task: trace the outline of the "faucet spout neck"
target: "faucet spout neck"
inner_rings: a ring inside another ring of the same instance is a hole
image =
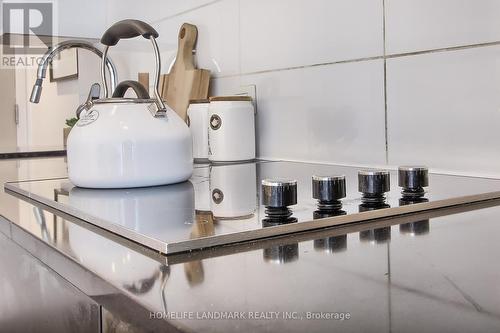
[[[42,85],[43,81],[46,76],[47,68],[57,54],[64,50],[72,48],[80,48],[88,50],[92,52],[101,58],[103,57],[103,52],[91,43],[86,41],[74,40],[69,40],[60,43],[49,49],[43,56],[38,67],[37,74],[37,78],[33,87],[30,99],[30,102],[35,103],[39,102],[42,90]],[[117,83],[117,78],[116,69],[113,63],[109,57],[107,57],[105,65],[109,72],[110,76],[111,91],[115,90]]]

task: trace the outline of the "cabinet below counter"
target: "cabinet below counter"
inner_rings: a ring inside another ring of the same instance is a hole
[[[2,331],[9,332],[100,332],[100,309],[99,305],[29,253],[0,231],[0,292],[2,299],[0,306],[0,319]],[[4,226],[6,222],[0,222]]]

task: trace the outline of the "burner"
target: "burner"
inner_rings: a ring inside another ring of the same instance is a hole
[[[331,217],[338,216],[346,215],[347,213],[346,211],[342,210],[327,211],[323,210],[317,210],[313,212],[313,218],[314,220],[319,219]]]
[[[403,198],[413,199],[414,198],[420,198],[424,196],[425,192],[424,187],[427,187],[429,183],[428,176],[428,168],[419,166],[402,166],[398,168],[398,180],[399,186],[403,188],[402,193]]]
[[[363,194],[361,199],[363,204],[380,204],[385,202],[386,198],[385,193],[390,191],[390,175],[388,171],[358,171],[358,190]]]
[[[346,185],[345,176],[312,176],[312,186],[313,198],[318,200],[318,210],[322,212],[339,211],[342,207],[342,202],[339,200],[346,197]]]
[[[358,210],[360,212],[364,212],[382,209],[390,208],[390,205],[389,205],[383,202],[381,203],[368,202],[370,203],[363,203],[359,205]]]
[[[265,212],[267,217],[262,222],[267,226],[297,222],[296,218],[292,216],[292,210],[287,207],[297,204],[297,181],[293,180],[262,180],[262,203],[266,208]]]

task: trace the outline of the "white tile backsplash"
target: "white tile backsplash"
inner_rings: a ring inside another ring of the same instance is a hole
[[[469,49],[453,52],[443,52],[388,60],[387,67],[389,160],[389,164],[425,164],[435,168],[488,175],[500,176],[500,46]]]
[[[149,0],[145,1],[131,0],[106,0],[107,10],[107,20],[111,23],[126,19],[134,18],[148,22],[155,22],[181,14],[186,11],[192,10],[208,4],[211,4],[222,0]]]
[[[240,88],[241,84],[241,76],[231,76],[233,77],[216,78],[212,78],[210,83],[210,87],[209,96],[223,96],[239,94],[242,92]]]
[[[257,144],[259,155],[264,158],[274,158],[344,163],[367,164],[372,163],[385,164],[385,136],[383,82],[383,60],[370,61],[300,69],[243,76],[240,84],[255,84],[257,88],[258,111],[257,116]]]
[[[172,45],[175,51],[177,47],[179,29],[184,22],[196,25],[198,29],[198,37],[196,49],[196,57],[198,68],[210,69],[212,76],[233,75],[239,73],[239,39],[238,18],[239,6],[238,1],[232,0],[224,0],[216,2],[209,6],[202,7],[194,11],[187,12],[167,20],[155,24],[155,28],[160,32],[161,42]],[[167,58],[165,63],[169,63]]]
[[[383,55],[383,37],[382,0],[312,0],[308,1],[300,0],[240,0],[240,19],[241,69],[243,73],[332,62],[343,60],[379,56]]]
[[[386,8],[386,46],[388,54],[411,52],[489,42],[500,41],[500,1],[495,0],[385,0]]]
[[[54,33],[59,36],[85,37],[88,38],[100,38],[106,26],[106,10],[101,1],[97,0],[88,0],[84,1],[78,0],[55,0],[55,10],[54,15],[56,19],[57,31]]]
[[[427,164],[436,169],[464,173],[500,175],[500,154],[494,154],[500,142],[499,126],[500,108],[500,46],[477,47],[435,53],[430,50],[500,41],[500,1],[494,0],[196,0],[149,1],[147,5],[135,0],[109,0],[107,6],[107,26],[123,18],[139,18],[151,23],[160,33],[159,39],[165,73],[176,52],[178,29],[184,21],[197,25],[199,34],[196,58],[198,66],[212,70],[211,95],[238,93],[241,85],[255,84],[257,91],[258,155],[264,158],[283,158],[296,160],[381,165],[386,164],[386,153],[390,164]],[[111,52],[120,70],[120,78],[136,78],[137,71],[153,71],[150,51],[131,43],[131,47]],[[418,52],[422,54],[392,58],[393,54]],[[384,54],[388,54],[386,74],[384,68]]]

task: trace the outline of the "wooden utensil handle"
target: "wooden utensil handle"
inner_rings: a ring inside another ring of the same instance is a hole
[[[178,50],[176,59],[176,63],[182,66],[187,70],[195,69],[194,64],[193,50],[195,46],[197,39],[197,34],[198,34],[196,26],[188,23],[184,23],[179,31],[178,40]]]
[[[149,73],[145,72],[146,73],[140,73],[142,72],[138,73],[138,80],[144,87],[148,92],[149,94]],[[161,91],[160,89],[160,93],[161,95]],[[160,83],[161,85],[161,80]]]

